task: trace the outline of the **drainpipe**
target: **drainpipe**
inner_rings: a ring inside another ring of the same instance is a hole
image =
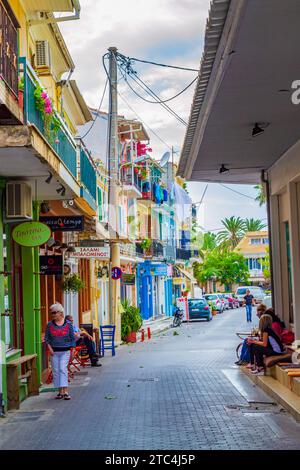
[[[270,265],[270,269],[272,300],[272,306],[274,309],[274,288],[273,267],[273,260],[272,239],[271,218],[270,197],[270,184],[268,178],[265,177],[267,171],[263,170],[262,169],[261,176],[261,181],[264,185],[265,184],[266,189],[266,193],[267,215],[268,222],[269,238],[269,251]]]
[[[73,5],[75,12],[73,15],[58,18],[51,16],[52,17],[47,17],[45,13],[43,12],[40,13],[41,19],[37,20],[30,20],[29,23],[30,26],[35,25],[42,23],[56,23],[75,20],[80,19],[80,12],[81,8],[80,5],[79,0],[72,0]]]

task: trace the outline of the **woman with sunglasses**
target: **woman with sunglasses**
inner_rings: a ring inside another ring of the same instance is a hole
[[[47,324],[45,335],[45,341],[48,347],[51,357],[54,388],[55,387],[59,389],[59,394],[54,398],[59,399],[71,400],[71,398],[68,392],[68,365],[70,358],[70,349],[75,346],[76,340],[72,323],[66,320],[64,316],[64,309],[60,303],[55,303],[50,308],[50,312],[52,320]]]

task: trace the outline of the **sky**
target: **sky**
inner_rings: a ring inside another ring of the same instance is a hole
[[[105,84],[106,77],[102,64],[102,57],[110,46],[117,47],[119,52],[130,57],[189,68],[198,69],[202,53],[206,21],[208,14],[210,0],[121,0],[81,0],[81,20],[60,23],[61,30],[76,66],[74,77],[88,105],[95,108],[99,107]],[[148,104],[136,96],[122,78],[118,85],[120,95],[118,105],[118,113],[130,119],[142,119],[151,138],[152,156],[158,159],[173,146],[178,158],[184,138],[186,128],[158,104]],[[252,186],[240,185],[229,185],[232,189],[242,192],[249,197],[241,196],[217,184],[210,184],[199,210],[200,225],[206,230],[213,230],[222,227],[221,220],[232,215],[243,217],[266,218],[266,208],[260,208],[254,200],[256,193]],[[196,72],[182,71],[134,62],[133,66],[142,80],[158,95],[164,99],[174,96],[189,84],[196,76]],[[184,121],[188,121],[193,95],[194,88],[192,85],[185,93],[168,103]],[[188,190],[193,202],[200,202],[206,183],[188,183]],[[107,111],[107,93],[103,102],[102,111]],[[132,84],[138,93],[144,94],[136,85]]]

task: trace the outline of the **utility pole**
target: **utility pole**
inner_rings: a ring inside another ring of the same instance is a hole
[[[118,120],[117,97],[117,62],[116,58],[117,48],[110,46],[109,51],[109,115],[109,222],[113,229],[113,239],[110,244],[111,248],[110,259],[110,277],[109,281],[110,285],[110,320],[116,327],[116,342],[121,341],[121,319],[119,311],[120,295],[120,280],[113,280],[111,274],[112,267],[120,267],[120,247],[118,239],[119,235],[119,166],[118,143]]]

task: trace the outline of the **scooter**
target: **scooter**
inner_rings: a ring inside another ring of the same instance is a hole
[[[173,327],[177,327],[181,325],[183,317],[183,310],[177,307],[173,315],[174,316],[173,321]]]

